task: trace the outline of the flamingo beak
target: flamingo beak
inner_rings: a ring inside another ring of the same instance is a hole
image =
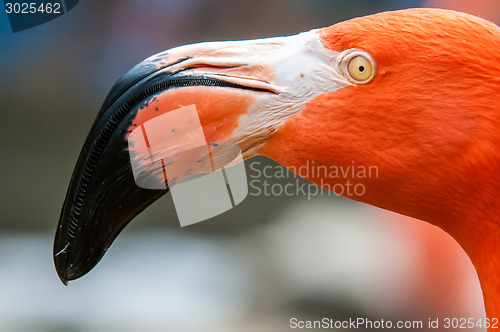
[[[60,279],[65,284],[86,274],[98,263],[119,233],[133,218],[168,191],[143,189],[136,184],[131,167],[127,138],[132,130],[158,115],[192,104],[196,106],[206,139],[210,142],[220,141],[239,144],[245,159],[255,155],[259,147],[280,123],[272,118],[283,120],[299,111],[306,99],[338,82],[322,75],[321,88],[309,89],[311,80],[303,75],[312,75],[321,68],[331,76],[337,73],[328,72],[329,62],[337,54],[325,50],[316,31],[290,36],[248,41],[203,43],[184,46],[157,54],[138,64],[121,78],[110,91],[101,108],[79,155],[62,209],[54,241],[54,263]],[[290,104],[290,98],[297,100],[296,106]]]

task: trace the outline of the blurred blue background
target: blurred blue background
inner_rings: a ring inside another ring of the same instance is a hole
[[[59,281],[52,264],[52,239],[73,167],[85,138],[102,101],[115,81],[136,63],[157,52],[180,45],[209,40],[244,39],[293,34],[376,12],[429,5],[476,9],[491,19],[500,18],[500,7],[491,1],[477,1],[477,7],[463,1],[369,0],[199,0],[137,1],[115,0],[111,1],[81,1],[72,11],[49,23],[23,32],[12,34],[2,3],[0,7],[0,98],[1,102],[0,229],[0,331],[288,331],[290,318],[308,319],[362,317],[374,319],[426,319],[439,316],[478,317],[484,315],[478,281],[467,257],[453,240],[434,227],[333,196],[307,197],[249,197],[238,207],[209,221],[181,229],[168,195],[135,219],[119,237],[98,266],[87,276],[64,287]],[[273,163],[261,157],[262,167]],[[292,178],[272,180],[278,182],[297,181]]]

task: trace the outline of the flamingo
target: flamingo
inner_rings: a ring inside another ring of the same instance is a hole
[[[500,115],[496,101],[500,85],[500,30],[495,24],[468,14],[442,9],[408,9],[362,17],[292,36],[243,41],[209,42],[178,47],[152,56],[134,67],[114,85],[103,104],[91,129],[77,162],[62,210],[54,242],[54,260],[57,273],[64,284],[85,275],[97,264],[118,234],[133,218],[169,190],[146,190],[137,186],[132,175],[127,148],[127,137],[132,130],[158,115],[192,104],[196,105],[207,141],[237,143],[246,159],[259,155],[265,156],[292,170],[311,165],[347,167],[353,164],[378,167],[378,177],[359,178],[346,174],[348,180],[362,184],[366,189],[363,195],[347,195],[349,198],[431,223],[449,233],[465,250],[476,268],[483,292],[488,318],[500,318],[500,205],[497,198],[500,193]],[[338,178],[326,178],[312,171],[304,178],[328,189],[338,182]]]

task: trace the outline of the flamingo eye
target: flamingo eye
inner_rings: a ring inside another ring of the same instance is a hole
[[[353,80],[360,83],[364,83],[372,77],[373,71],[372,65],[370,61],[363,56],[359,55],[351,59],[348,65],[348,70],[349,74]]]
[[[372,81],[376,74],[376,64],[373,58],[366,51],[358,49],[352,49],[347,51],[346,51],[341,62],[341,68],[343,73],[345,77],[353,83],[358,84],[367,84]]]

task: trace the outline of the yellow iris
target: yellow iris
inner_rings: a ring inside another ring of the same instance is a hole
[[[372,77],[373,71],[372,65],[370,61],[364,56],[358,55],[351,59],[348,65],[348,70],[349,74],[352,78],[354,80],[358,82],[364,82],[368,80]]]

